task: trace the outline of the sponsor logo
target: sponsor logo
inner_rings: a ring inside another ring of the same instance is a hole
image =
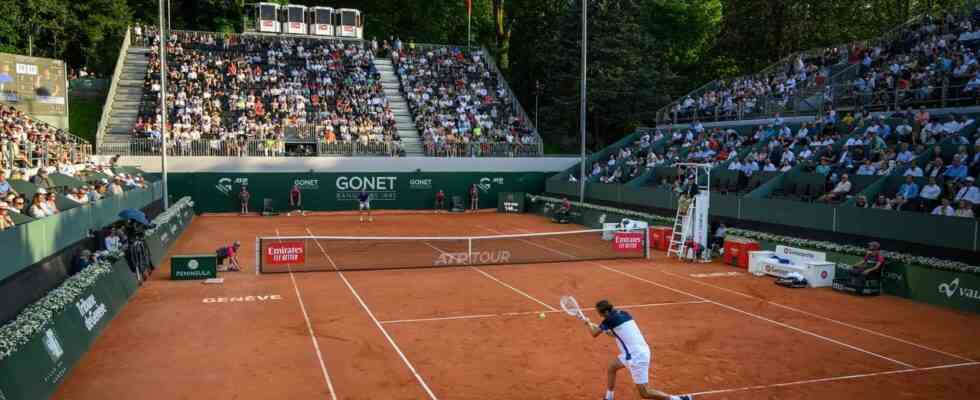
[[[188,261],[187,266],[188,269],[192,270],[196,270],[199,266],[199,264],[197,260],[191,259],[193,260]]]
[[[809,251],[797,249],[789,247],[782,247],[784,254],[798,257],[803,258],[809,260],[816,260],[818,257],[817,253]]]
[[[397,200],[397,196],[396,187],[397,177],[389,176],[342,176],[337,178],[335,184],[337,191],[336,196],[337,200],[356,200],[359,193],[362,191],[369,193],[372,200]]]
[[[492,178],[486,177],[482,177],[477,185],[479,190],[485,193],[489,192],[494,184],[500,185],[504,184],[504,178],[500,177]]]
[[[894,272],[886,272],[882,274],[883,278],[886,279],[896,281],[902,281],[904,280],[904,276],[900,273]]]
[[[64,350],[56,333],[53,329],[49,328],[44,333],[43,341],[45,349],[50,357],[52,362],[57,362],[61,358],[64,353]]]
[[[414,190],[427,190],[432,189],[432,179],[414,178],[409,180],[410,189]]]
[[[956,296],[963,297],[972,300],[980,300],[980,290],[972,288],[961,287],[960,278],[955,278],[954,280],[948,283],[942,283],[938,285],[938,290],[940,294],[945,294],[949,300]]]
[[[232,195],[233,191],[233,184],[245,185],[246,187],[248,184],[248,178],[229,178],[225,177],[219,179],[217,184],[215,186],[218,191],[222,193],[226,196]]]
[[[634,252],[643,250],[643,234],[638,232],[615,232],[613,239],[613,246],[614,250],[622,252]]]
[[[497,251],[487,251],[467,253],[468,252],[443,253],[434,261],[433,266],[462,265],[500,264],[508,263],[512,252],[505,250],[499,250]]]
[[[277,301],[282,300],[281,295],[271,294],[273,295],[256,295],[244,296],[222,297],[210,297],[202,299],[202,303],[208,304],[215,303],[241,303],[260,302]]]
[[[949,299],[953,296],[957,290],[959,286],[959,278],[955,278],[952,282],[948,283],[943,283],[939,285],[939,289],[940,293],[944,293]]]
[[[191,271],[181,270],[177,270],[179,271],[174,271],[173,275],[177,277],[196,278],[209,278],[212,276],[210,272],[202,270],[201,271],[189,270]]]
[[[519,203],[511,201],[506,201],[503,203],[504,207],[504,211],[507,212],[516,213],[520,212],[520,210]]]
[[[828,272],[826,271],[821,271],[820,275],[822,279],[826,279],[828,276]]]
[[[298,242],[283,242],[270,244],[265,250],[265,264],[270,265],[299,264],[305,263],[305,242],[296,241]]]
[[[107,308],[104,303],[99,303],[93,294],[91,294],[75,303],[76,307],[83,320],[85,326],[88,331],[92,331],[96,325],[100,322],[107,312]]]
[[[606,221],[607,217],[608,216],[604,213],[600,215],[598,219],[598,223],[600,226],[604,224]]]
[[[785,277],[793,271],[778,267],[771,264],[765,264],[764,269],[765,273],[771,275],[782,277]]]
[[[294,179],[294,185],[298,187],[301,191],[304,190],[319,190],[319,179]]]

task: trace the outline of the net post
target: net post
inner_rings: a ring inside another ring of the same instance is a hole
[[[261,260],[261,237],[257,236],[255,240],[255,274],[258,275],[260,274]]]
[[[648,226],[644,229],[645,243],[645,257],[646,259],[650,259],[651,255],[651,248],[650,237],[651,239],[650,231],[650,227]]]
[[[467,241],[468,245],[468,249],[467,256],[466,255],[467,264],[472,264],[472,260],[471,262],[473,251],[473,238],[468,236]]]

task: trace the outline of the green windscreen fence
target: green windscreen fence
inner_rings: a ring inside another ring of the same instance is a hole
[[[476,186],[481,208],[497,208],[498,193],[507,192],[539,193],[544,191],[547,173],[540,172],[475,173],[463,172],[405,172],[383,173],[172,173],[168,175],[170,193],[174,198],[188,196],[194,198],[197,212],[239,212],[239,193],[243,185],[251,193],[251,210],[261,211],[265,199],[269,199],[274,210],[285,210],[289,207],[288,198],[291,188],[295,185],[301,189],[303,209],[318,211],[355,210],[357,194],[363,191],[370,193],[372,209],[432,209],[437,191],[443,190],[448,200],[457,195],[469,200],[471,186]]]
[[[90,230],[102,228],[119,220],[118,214],[121,210],[129,208],[141,209],[162,197],[162,185],[154,184],[149,188],[125,192],[121,195],[108,197],[96,202],[66,210],[52,216],[34,220],[11,229],[0,231],[0,251],[4,262],[0,264],[0,279],[4,279],[33,264],[88,236]]]

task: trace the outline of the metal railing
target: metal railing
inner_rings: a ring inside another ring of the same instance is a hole
[[[127,26],[119,52],[108,92],[104,103],[95,138],[96,147],[102,142],[109,124],[115,98],[126,57],[131,44],[131,27]]]
[[[291,141],[254,139],[238,140],[200,139],[196,140],[175,140],[168,142],[167,156],[207,157],[303,157],[326,156],[399,156],[402,148],[397,142],[375,142],[343,141],[328,143],[324,141],[313,141],[295,142]],[[156,156],[161,154],[161,141],[150,138],[135,138],[126,143],[104,143],[100,150],[104,154],[119,154],[135,156]]]
[[[543,147],[541,142],[531,144],[491,143],[471,143],[437,144],[429,143],[423,144],[424,151],[427,156],[435,157],[540,157],[543,152]]]

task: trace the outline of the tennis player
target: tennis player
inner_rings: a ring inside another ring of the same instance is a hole
[[[294,184],[289,194],[289,203],[292,211],[288,212],[286,216],[291,216],[294,211],[305,217],[305,211],[302,210],[301,199],[301,191],[298,185]]]
[[[370,194],[362,190],[357,196],[359,203],[359,212],[360,222],[363,222],[365,213],[368,217],[368,222],[373,222],[373,218],[371,214],[370,200],[371,198]]]
[[[441,210],[445,209],[444,205],[445,195],[444,191],[441,189],[436,193],[435,200],[435,212],[437,213]]]
[[[479,191],[477,185],[473,184],[470,189],[470,199],[471,201],[470,210],[477,211],[479,207]]]
[[[586,321],[592,336],[596,337],[603,333],[615,338],[620,351],[618,358],[613,360],[609,365],[607,372],[608,383],[607,390],[604,400],[613,400],[617,373],[620,369],[628,368],[641,398],[646,399],[673,400],[690,400],[694,397],[688,395],[672,396],[648,387],[651,351],[636,323],[628,312],[617,309],[607,300],[601,300],[596,305],[597,312],[603,319],[599,325]]]

